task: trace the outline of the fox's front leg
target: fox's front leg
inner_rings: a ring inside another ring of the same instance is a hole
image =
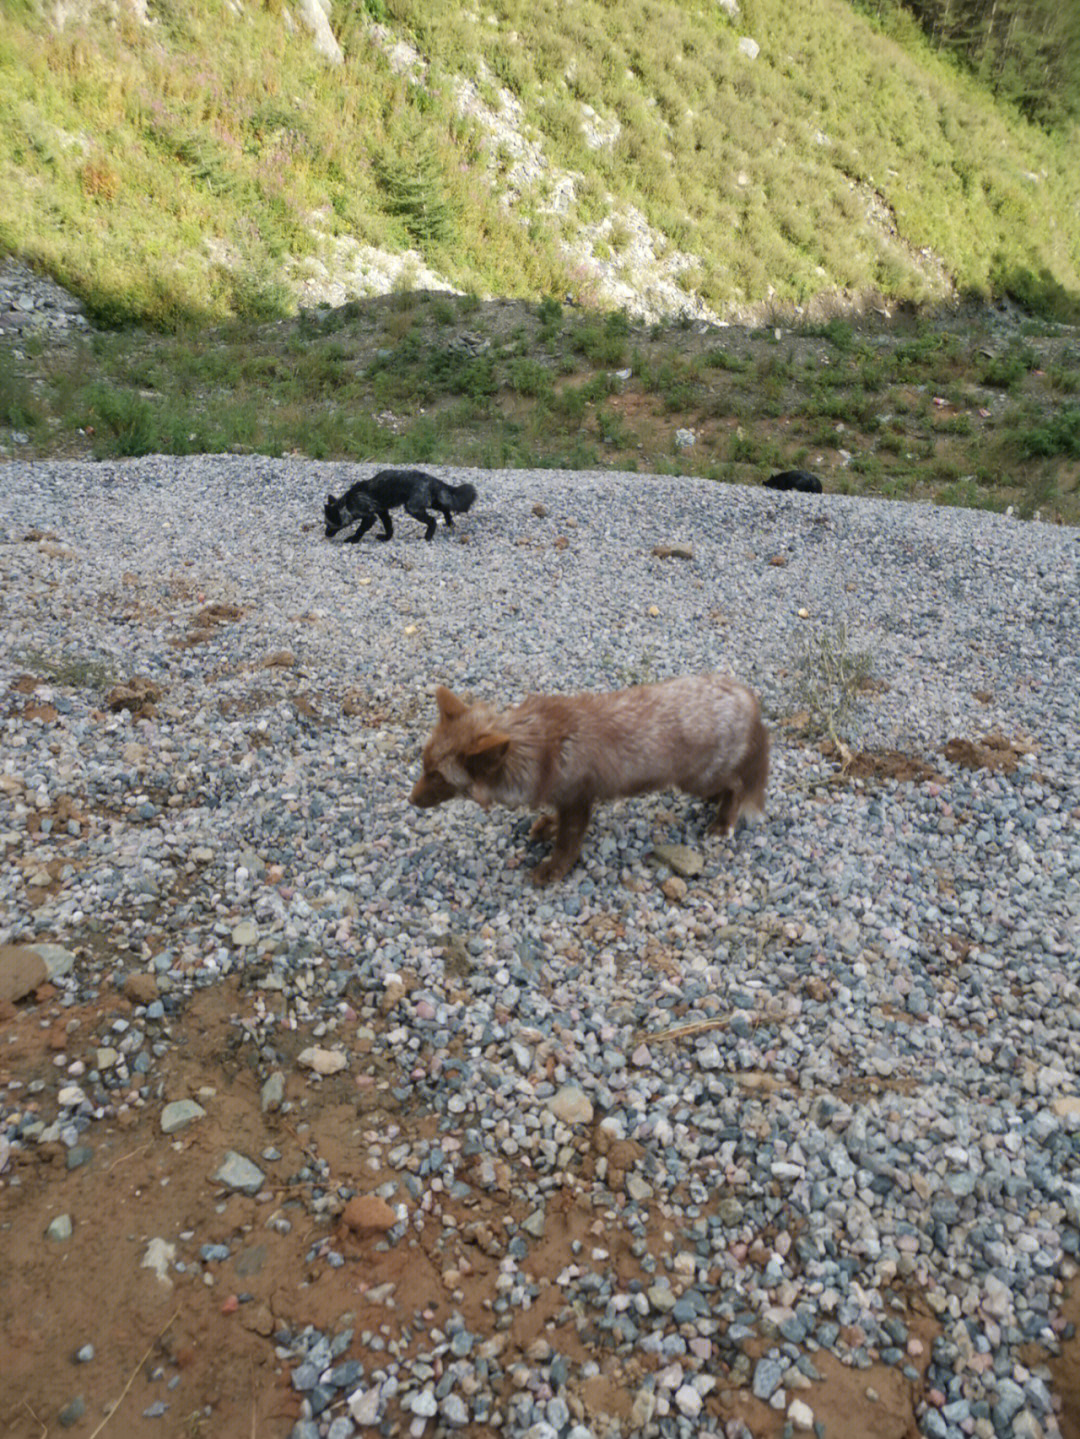
[[[556,816],[545,812],[540,814],[535,820],[530,828],[528,837],[530,841],[549,841],[554,840],[557,826]]]
[[[437,524],[436,518],[430,513],[423,504],[414,501],[405,506],[407,513],[426,527],[425,540],[430,542],[434,536]]]
[[[728,832],[733,826],[737,813],[736,796],[730,788],[721,789],[714,797],[717,806],[715,814],[706,832],[723,834]]]
[[[533,884],[544,886],[562,879],[574,865],[580,856],[584,837],[591,814],[591,803],[584,801],[575,805],[559,808],[555,818],[556,830],[553,853],[532,871]]]

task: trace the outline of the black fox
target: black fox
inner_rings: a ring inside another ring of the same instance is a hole
[[[764,486],[781,491],[797,491],[807,493],[819,494],[823,493],[822,482],[817,476],[805,471],[793,470],[775,474],[764,481]]]
[[[357,521],[360,526],[347,538],[346,543],[357,543],[379,518],[385,532],[376,537],[382,541],[389,541],[394,533],[389,511],[401,505],[413,517],[426,525],[425,540],[432,541],[438,520],[429,511],[429,507],[442,513],[447,527],[453,527],[451,514],[468,512],[476,498],[475,488],[470,484],[452,485],[419,470],[383,470],[368,479],[357,482],[338,499],[328,494],[324,509],[326,538],[330,538]]]

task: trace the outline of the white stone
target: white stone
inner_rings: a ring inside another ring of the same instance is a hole
[[[700,1414],[702,1407],[702,1399],[697,1390],[691,1384],[685,1384],[676,1391],[674,1398],[675,1405],[683,1415],[689,1418],[695,1418]]]
[[[418,1417],[427,1418],[433,1417],[437,1412],[437,1401],[434,1393],[430,1388],[426,1388],[413,1396],[406,1402],[412,1413]]]
[[[576,1085],[568,1084],[561,1087],[547,1102],[547,1109],[563,1122],[568,1124],[589,1123],[593,1120],[594,1108],[587,1095]]]
[[[800,1432],[812,1432],[814,1425],[814,1412],[802,1399],[794,1399],[788,1407],[787,1416],[796,1430]]]
[[[984,1284],[985,1295],[982,1306],[983,1311],[998,1318],[1006,1318],[1012,1308],[1012,1296],[1010,1288],[992,1273],[987,1275]]]
[[[348,1398],[348,1408],[353,1421],[361,1427],[376,1427],[379,1423],[381,1406],[379,1388],[372,1388],[368,1390],[358,1389]]]
[[[297,1063],[301,1066],[312,1070],[322,1076],[327,1076],[339,1072],[347,1067],[348,1061],[347,1056],[340,1051],[324,1049],[314,1046],[303,1050],[298,1057]]]
[[[171,1288],[173,1283],[167,1272],[175,1259],[175,1245],[158,1236],[149,1241],[141,1263],[141,1267],[151,1269],[162,1284]]]

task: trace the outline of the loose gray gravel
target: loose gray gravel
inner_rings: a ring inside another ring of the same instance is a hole
[[[531,1302],[526,1255],[572,1159],[575,1128],[592,1114],[611,1138],[640,1146],[626,1174],[598,1167],[592,1201],[617,1215],[656,1283],[623,1291],[594,1250],[558,1278],[614,1347],[663,1359],[636,1399],[628,1433],[701,1434],[716,1361],[800,1429],[812,1420],[816,1352],[917,1372],[901,1294],[918,1291],[940,1319],[918,1423],[932,1439],[1059,1434],[1048,1370],[1025,1368],[1020,1346],[1061,1344],[1060,1299],[1080,1254],[1080,533],[971,511],[769,492],[632,474],[447,471],[477,485],[477,507],[426,545],[419,525],[399,513],[393,542],[327,543],[320,505],[371,468],[254,458],[152,458],[128,463],[0,466],[0,943],[66,945],[79,961],[55,982],[73,1003],[104,980],[87,937],[120,932],[164,990],[57,1098],[56,1120],[0,1094],[0,1133],[8,1150],[58,1132],[71,1149],[114,1090],[151,1082],[157,1021],[195,987],[259,962],[323,1046],[348,1049],[357,1024],[341,999],[347,983],[394,1002],[391,1023],[366,1027],[365,1046],[395,1058],[402,1088],[441,1116],[443,1135],[389,1197],[409,1224],[440,1223],[432,1176],[451,1194],[464,1156],[491,1186],[507,1163],[536,1211],[507,1249],[494,1321]],[[532,690],[599,689],[712,668],[732,671],[759,690],[775,741],[767,817],[724,841],[705,837],[701,813],[685,796],[653,795],[600,810],[572,877],[544,893],[528,887],[527,817],[460,804],[417,813],[406,802],[439,683],[510,703]],[[497,1346],[447,1325],[438,1384],[420,1364],[343,1375],[336,1409],[330,1334],[278,1335],[308,1405],[296,1433],[342,1438],[393,1410],[453,1429],[498,1418],[506,1434],[592,1434],[561,1397],[566,1360],[537,1350],[510,1403],[491,1399]],[[936,775],[920,782],[837,780],[836,766],[783,721],[799,712],[798,655],[841,622],[881,683],[857,699],[844,737],[853,749],[895,749],[929,761]],[[940,754],[946,741],[995,731],[1018,746],[1015,772],[957,768]],[[151,720],[102,709],[111,682],[140,675],[164,689]],[[53,724],[28,715],[14,683],[26,672],[53,677],[32,699],[59,712]],[[653,856],[657,844],[685,845],[705,862],[684,879]],[[27,885],[57,857],[66,865],[55,891],[29,905]],[[678,1238],[668,1254],[647,1251],[647,1221],[659,1217]],[[653,546],[692,543],[693,559],[654,557]],[[745,1257],[764,1229],[772,1237],[764,1264]]]

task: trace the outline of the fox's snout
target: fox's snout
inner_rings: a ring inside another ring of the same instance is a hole
[[[458,791],[437,771],[424,773],[416,783],[410,795],[410,804],[421,808],[434,807],[455,797]]]

